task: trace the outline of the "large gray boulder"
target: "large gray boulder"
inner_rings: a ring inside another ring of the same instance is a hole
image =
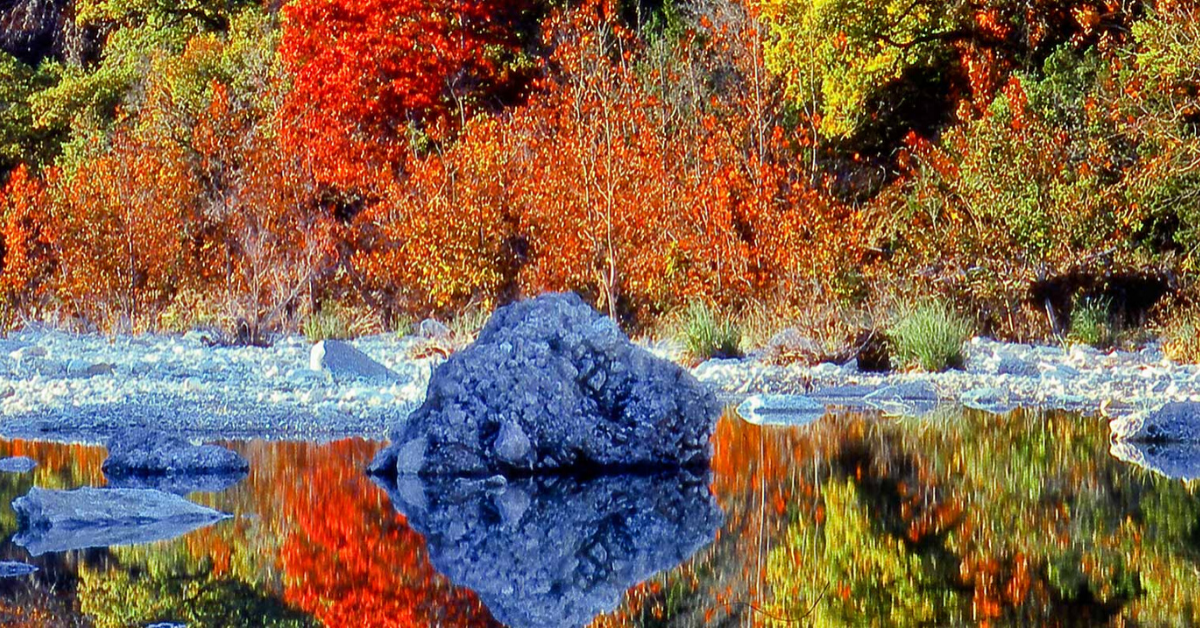
[[[1112,421],[1110,427],[1113,437],[1119,441],[1152,442],[1200,442],[1200,402],[1169,402],[1153,411],[1145,413],[1137,413],[1121,417]]]
[[[426,540],[431,563],[452,581],[475,592],[497,621],[513,628],[570,628],[585,626],[598,614],[615,610],[627,589],[681,563],[712,541],[724,517],[708,487],[710,474],[675,469],[654,474],[616,474],[583,479],[555,474],[512,479],[399,477],[395,484],[381,480],[396,508]]]
[[[224,519],[229,515],[190,502],[179,496],[152,490],[97,488],[83,488],[72,490],[50,490],[34,487],[25,495],[14,500],[11,505],[17,516],[19,531],[13,541],[35,557],[48,552],[60,552],[86,548],[138,544],[173,538]]]
[[[248,474],[249,464],[240,454],[226,448],[214,445],[195,445],[180,437],[143,430],[132,430],[110,438],[108,442],[108,456],[101,467],[113,487],[130,488],[152,488],[180,494],[196,491],[215,492],[237,483]]]
[[[392,433],[392,444],[373,461],[371,471],[376,474],[471,475],[516,474],[570,470],[605,471],[705,465],[711,457],[710,437],[720,408],[713,394],[682,368],[630,343],[612,320],[597,313],[574,294],[550,294],[498,309],[471,346],[451,356],[432,375],[424,403]]]

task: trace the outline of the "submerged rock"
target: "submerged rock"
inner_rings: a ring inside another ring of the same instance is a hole
[[[1169,478],[1188,480],[1200,478],[1200,443],[1195,442],[1173,443],[1149,443],[1126,441],[1112,443],[1110,454],[1123,461],[1137,465]]]
[[[36,556],[49,552],[59,552],[85,548],[138,544],[173,538],[231,516],[190,502],[178,496],[154,490],[103,488],[83,488],[72,490],[50,490],[34,487],[24,496],[13,500],[12,507],[16,513],[20,530],[14,538],[14,542]]]
[[[396,382],[402,379],[399,375],[384,365],[376,361],[346,342],[335,340],[324,340],[313,345],[310,355],[310,368],[314,371],[327,371],[337,378],[359,379],[383,384]]]
[[[750,396],[737,407],[737,414],[748,423],[759,425],[799,426],[806,425],[820,419],[826,412],[826,407],[823,403],[802,395],[763,394]]]
[[[39,570],[36,566],[21,562],[9,561],[0,561],[0,578],[12,578],[25,576],[34,573]]]
[[[906,382],[885,386],[862,397],[866,403],[887,413],[905,416],[912,416],[924,414],[936,408],[939,402],[939,398],[936,388],[929,381],[918,381]]]
[[[226,448],[214,445],[196,445],[176,436],[142,430],[132,430],[113,437],[108,441],[108,456],[101,467],[107,477],[118,482],[124,478],[208,476],[234,476],[240,479],[248,472],[249,464],[240,454]]]
[[[1109,424],[1113,437],[1118,440],[1146,442],[1200,442],[1200,402],[1170,402],[1149,413],[1135,413],[1115,419]]]
[[[37,465],[36,461],[24,456],[11,457],[0,459],[0,472],[11,473],[25,473],[34,469]]]
[[[960,396],[960,403],[966,407],[996,414],[1005,414],[1012,411],[1017,407],[1007,390],[990,387],[984,387],[964,391]]]
[[[713,393],[680,367],[630,343],[611,319],[601,316],[574,294],[550,294],[498,309],[471,346],[451,356],[433,373],[424,403],[392,434],[392,444],[372,463],[371,471],[378,474],[483,475],[576,469],[609,470],[687,466],[707,463],[711,455],[710,437],[720,409]]]
[[[566,476],[540,476],[511,480],[498,477],[488,479],[399,477],[396,484],[385,484],[395,507],[426,540],[432,565],[456,584],[472,589],[500,623],[513,628],[562,628],[584,626],[598,614],[616,609],[625,591],[661,571],[675,567],[713,540],[724,517],[708,488],[710,476],[682,469],[647,475],[614,475],[583,479]]]

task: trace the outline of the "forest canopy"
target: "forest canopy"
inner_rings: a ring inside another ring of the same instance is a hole
[[[1160,278],[1187,295],[1200,260],[1200,11],[1189,2],[1120,0],[455,0],[14,0],[0,14],[0,295],[6,320],[51,319],[93,329],[134,331],[219,323],[250,340],[290,328],[332,304],[367,312],[381,324],[493,305],[542,291],[574,290],[629,325],[644,325],[700,299],[726,312],[822,305],[867,310],[905,294],[936,294],[977,311],[984,330],[1007,337],[1041,337],[1055,330],[1035,287],[1055,277],[1134,275]]]

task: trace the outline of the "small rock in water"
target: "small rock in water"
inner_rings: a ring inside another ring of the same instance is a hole
[[[1114,437],[1118,440],[1145,442],[1200,442],[1200,402],[1189,401],[1185,402],[1170,402],[1149,413],[1137,413],[1115,419],[1109,425]]]
[[[346,342],[335,340],[324,340],[313,345],[310,356],[310,368],[315,371],[328,371],[335,377],[341,377],[366,380],[378,383],[390,383],[399,381],[401,377],[390,369],[376,361]]]
[[[803,426],[813,422],[825,415],[826,409],[824,404],[803,395],[782,395],[767,394],[750,396],[737,407],[737,414],[746,422],[757,425]]]
[[[36,461],[24,456],[11,457],[0,459],[0,472],[13,473],[24,473],[33,470],[37,465]]]
[[[1012,403],[1009,393],[1005,390],[997,388],[979,388],[963,392],[960,397],[960,402],[966,407],[998,414],[1006,414],[1016,408],[1016,404]]]
[[[241,455],[229,449],[214,445],[195,445],[179,437],[142,430],[131,430],[111,438],[108,443],[108,456],[101,467],[106,475],[112,477],[139,475],[241,473],[248,471],[249,464]]]
[[[20,529],[13,541],[35,557],[48,552],[59,552],[85,548],[140,544],[173,538],[231,516],[191,502],[175,495],[154,490],[104,488],[82,488],[74,490],[50,490],[34,487],[25,495],[12,501]]]
[[[903,416],[914,416],[924,414],[934,409],[940,403],[936,388],[930,383],[926,381],[915,381],[886,386],[868,394],[863,398],[867,403],[887,413]]]
[[[879,386],[850,384],[846,385],[831,386],[819,389],[810,393],[810,397],[848,405],[860,405],[867,396],[881,389]]]
[[[7,561],[0,561],[0,578],[12,578],[26,576],[38,571],[37,567],[23,562]]]

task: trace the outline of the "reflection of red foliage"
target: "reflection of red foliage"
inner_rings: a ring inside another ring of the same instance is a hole
[[[287,516],[296,526],[284,541],[282,551],[286,602],[312,614],[329,627],[356,626],[486,626],[497,625],[471,591],[456,587],[435,571],[428,559],[423,538],[408,527],[402,516],[394,513],[385,495],[370,483],[361,471],[376,447],[361,441],[343,441],[315,451],[316,455],[331,457],[332,461],[314,461],[309,473],[284,488]]]
[[[63,478],[68,486],[73,487],[78,485],[101,486],[106,485],[106,479],[101,469],[102,464],[107,455],[106,449],[102,447],[76,444],[65,444],[41,441],[14,440],[0,444],[0,458],[21,456],[30,458],[38,463],[34,473],[36,477],[41,478],[47,475],[54,475]]]

